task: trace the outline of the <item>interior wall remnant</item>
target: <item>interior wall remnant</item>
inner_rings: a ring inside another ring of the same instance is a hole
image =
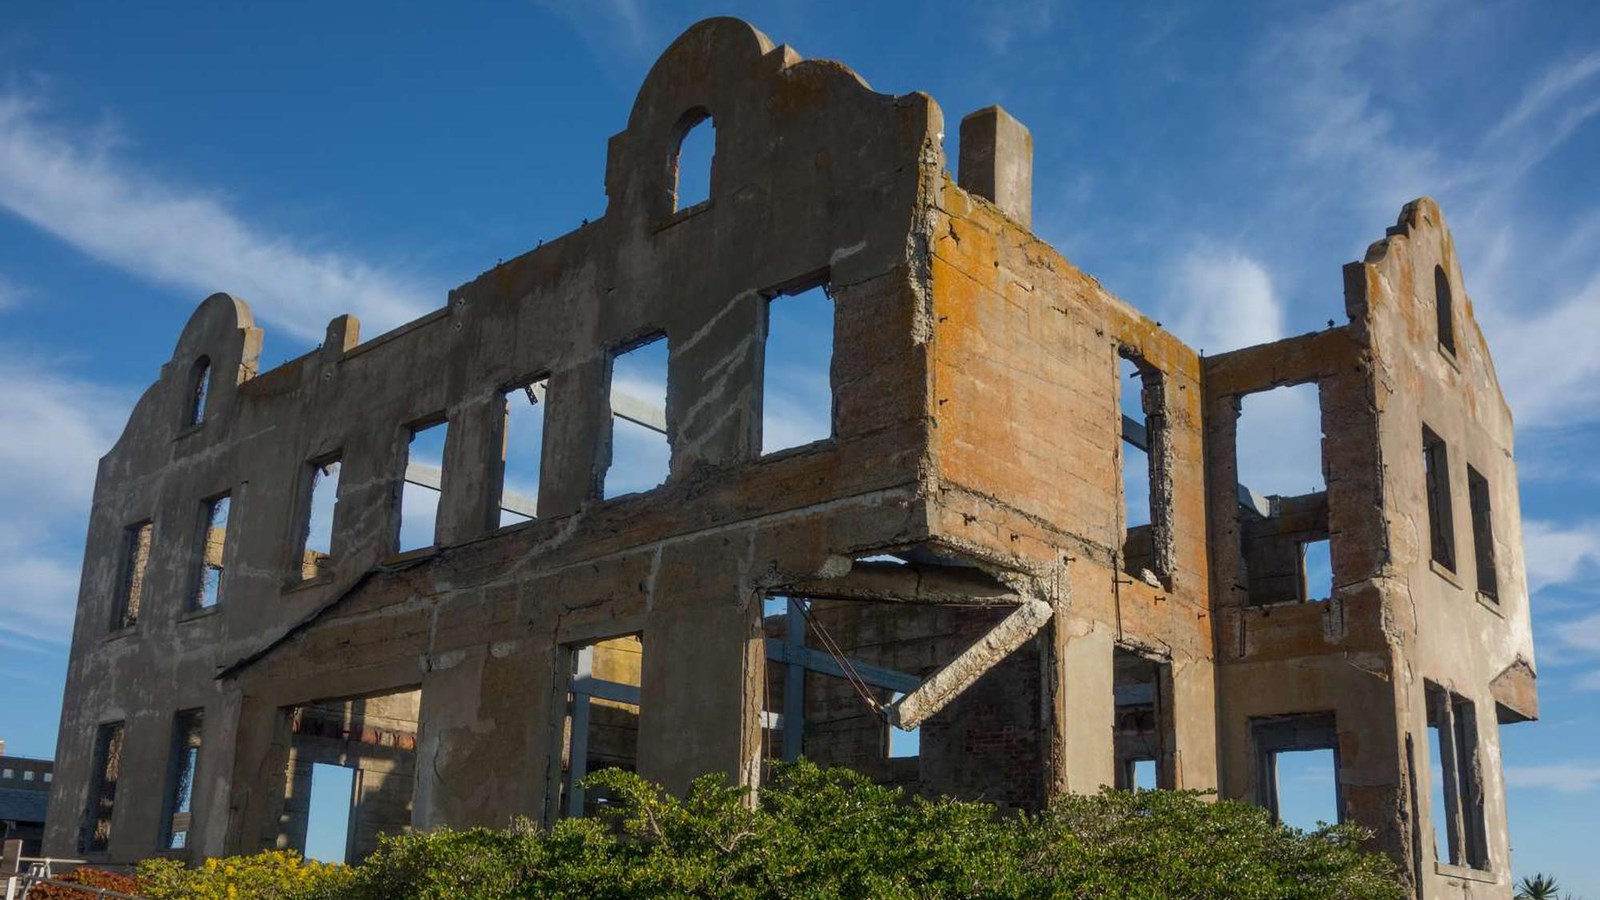
[[[560,736],[559,808],[565,816],[589,816],[611,799],[606,791],[581,784],[589,774],[609,767],[631,772],[637,769],[644,645],[641,635],[631,633],[568,649],[571,674],[567,690],[567,710]]]
[[[284,711],[289,743],[284,774],[275,847],[305,852],[310,817],[312,780],[315,764],[337,765],[355,770],[355,795],[352,799],[349,862],[358,862],[376,849],[379,835],[403,833],[411,828],[420,696],[418,689],[403,689],[395,692],[355,698],[307,703]]]
[[[117,790],[121,772],[125,726],[123,722],[112,722],[100,725],[96,734],[94,757],[94,776],[88,796],[88,809],[83,821],[83,831],[79,838],[80,852],[101,852],[107,849],[111,840]]]
[[[119,630],[132,627],[137,624],[143,600],[145,580],[152,546],[153,524],[147,520],[126,527],[121,552],[123,564],[117,590],[117,601],[114,608],[112,630]]]
[[[1116,787],[1122,789],[1138,788],[1141,771],[1148,768],[1152,776],[1147,786],[1168,789],[1176,787],[1175,720],[1171,664],[1123,647],[1114,649],[1114,668]]]

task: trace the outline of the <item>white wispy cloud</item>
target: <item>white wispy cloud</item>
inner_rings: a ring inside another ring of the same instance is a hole
[[[1505,770],[1506,781],[1511,786],[1521,788],[1549,789],[1565,793],[1575,793],[1588,791],[1600,786],[1600,763],[1579,762],[1524,766],[1508,766]]]
[[[8,399],[0,408],[0,585],[0,632],[24,639],[62,644],[68,640],[76,600],[84,531],[98,460],[116,439],[132,395],[61,373],[59,365],[13,346],[0,346],[0,390]]]
[[[1276,185],[1301,213],[1333,209],[1363,221],[1392,216],[1404,201],[1426,194],[1440,200],[1451,223],[1478,319],[1484,326],[1499,378],[1521,427],[1540,427],[1600,420],[1600,356],[1548,352],[1572,333],[1589,333],[1600,326],[1600,268],[1589,249],[1575,256],[1550,252],[1600,212],[1598,203],[1560,220],[1555,212],[1525,203],[1523,183],[1542,163],[1600,116],[1600,101],[1590,89],[1600,74],[1600,50],[1555,62],[1528,79],[1517,99],[1500,112],[1483,103],[1468,109],[1479,121],[1457,136],[1428,126],[1432,96],[1411,89],[1430,80],[1420,69],[1445,51],[1456,10],[1440,0],[1359,0],[1286,21],[1257,62],[1259,70],[1287,89],[1268,93],[1267,110],[1276,128],[1289,138],[1295,154]]]
[[[1600,521],[1565,523],[1530,518],[1523,523],[1523,536],[1525,548],[1525,563],[1530,591],[1537,591],[1545,586],[1569,582],[1600,569]]]
[[[1211,355],[1234,349],[1274,341],[1284,337],[1284,312],[1268,270],[1261,262],[1234,248],[1201,247],[1187,252],[1178,260],[1165,308],[1177,312],[1167,326],[1190,345]]]
[[[158,179],[117,155],[117,146],[101,129],[77,128],[51,119],[41,97],[12,90],[0,94],[0,206],[87,254],[148,281],[184,291],[195,301],[221,289],[247,300],[259,318],[304,339],[320,340],[328,318],[351,311],[379,330],[410,320],[437,305],[417,279],[386,272],[322,244],[266,231],[249,223],[214,190]]]
[[[1600,49],[1577,58],[1556,63],[1542,76],[1526,88],[1516,105],[1501,118],[1486,136],[1489,141],[1515,133],[1519,128],[1547,111],[1572,91],[1580,87],[1600,73]]]

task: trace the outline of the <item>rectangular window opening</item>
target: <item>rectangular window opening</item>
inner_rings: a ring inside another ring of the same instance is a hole
[[[304,857],[322,862],[343,864],[348,862],[353,807],[355,803],[357,770],[343,765],[324,763],[313,763],[311,769],[309,807]]]
[[[608,381],[611,427],[608,461],[604,475],[603,494],[604,499],[650,490],[665,482],[669,474],[671,454],[665,413],[668,373],[669,347],[665,335],[657,334],[614,354]]]
[[[124,532],[120,558],[122,562],[112,623],[113,630],[131,627],[137,624],[141,607],[146,573],[152,545],[153,525],[148,520],[129,526]]]
[[[81,852],[103,852],[109,849],[116,792],[119,777],[125,726],[121,721],[100,725],[96,734],[93,775],[83,829],[79,844]]]
[[[304,580],[314,579],[329,570],[332,562],[332,534],[342,465],[338,456],[307,464],[307,479],[309,495],[305,502],[303,528],[304,537],[299,556],[299,575]]]
[[[1447,444],[1425,425],[1422,433],[1424,470],[1430,537],[1431,558],[1437,564],[1452,572],[1456,572],[1451,490]]]
[[[448,421],[436,421],[432,424],[416,426],[411,431],[408,444],[400,500],[398,537],[396,549],[401,552],[434,546],[437,539],[437,518],[443,483],[443,463],[449,428]]]
[[[1125,350],[1119,354],[1118,372],[1121,478],[1125,529],[1123,543],[1123,568],[1126,573],[1158,587],[1170,572],[1171,562],[1157,532],[1166,530],[1167,506],[1170,502],[1170,485],[1160,477],[1159,469],[1164,463],[1165,419],[1163,408],[1163,379],[1160,371]]]
[[[193,795],[196,782],[197,765],[201,743],[201,730],[203,710],[181,711],[175,718],[173,742],[169,764],[167,808],[161,845],[164,849],[185,849],[191,829]]]
[[[1251,725],[1257,760],[1256,784],[1257,802],[1268,810],[1276,822],[1310,832],[1325,824],[1337,824],[1342,818],[1338,737],[1335,718],[1332,713],[1311,713],[1253,719]]]
[[[1478,762],[1477,720],[1474,703],[1433,683],[1427,683],[1426,701],[1429,736],[1433,751],[1430,755],[1430,791],[1436,858],[1449,864],[1486,870],[1489,863],[1482,785]]]
[[[606,791],[581,784],[590,773],[610,767],[634,772],[637,764],[643,646],[641,634],[631,634],[603,640],[570,649],[571,676],[567,694],[567,713],[562,729],[560,798],[562,814],[575,817],[591,815],[613,801]]]
[[[1334,584],[1331,562],[1331,542],[1327,539],[1302,542],[1301,551],[1303,578],[1303,599],[1309,601],[1321,601],[1329,599],[1333,596]]]
[[[1328,598],[1332,567],[1322,568],[1323,550],[1329,535],[1319,384],[1310,382],[1240,396],[1236,448],[1238,517],[1241,554],[1245,563],[1246,585],[1251,605],[1266,605]]]
[[[1477,588],[1479,593],[1490,600],[1498,602],[1498,589],[1493,532],[1490,490],[1487,479],[1469,465],[1467,470],[1468,478],[1469,500],[1472,521]]]
[[[780,294],[768,299],[761,393],[761,454],[767,454],[824,440],[833,436],[831,366],[833,353],[834,303],[826,285],[818,285],[792,294]]]
[[[198,536],[199,571],[196,586],[190,602],[190,610],[215,608],[222,598],[222,586],[227,546],[227,533],[231,507],[231,496],[227,493],[203,502],[200,532]]]
[[[1170,699],[1172,692],[1170,663],[1148,657],[1129,649],[1117,647],[1114,652],[1114,749],[1117,763],[1116,776],[1118,789],[1132,789],[1137,787],[1171,789],[1175,787],[1175,773],[1172,764],[1175,735],[1175,724]],[[1142,777],[1148,778],[1148,783],[1140,783]]]
[[[539,490],[547,379],[539,379],[508,389],[503,396],[504,412],[501,454],[501,471],[497,519],[497,527],[505,527],[529,521],[537,517],[537,501]]]
[[[1236,438],[1237,473],[1240,486],[1262,497],[1296,497],[1325,492],[1319,385],[1309,382],[1241,396]]]

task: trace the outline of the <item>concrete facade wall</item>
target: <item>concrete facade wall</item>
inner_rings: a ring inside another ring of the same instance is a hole
[[[1158,752],[1162,784],[1260,798],[1262,723],[1300,715],[1336,722],[1341,814],[1371,827],[1419,893],[1508,897],[1510,873],[1495,723],[1537,715],[1509,420],[1438,208],[1424,199],[1345,278],[1348,324],[1273,344],[1203,358],[1031,234],[1031,136],[998,107],[963,121],[960,181],[945,173],[942,112],[926,95],[880,96],[841,64],[803,59],[738,21],[714,18],[689,29],[658,60],[607,156],[607,214],[450,292],[445,308],[363,344],[353,318],[334,318],[322,347],[265,374],[255,370],[261,337],[244,302],[219,294],[203,302],[101,468],[91,519],[47,839],[51,853],[73,853],[92,788],[96,727],[123,721],[126,771],[165,772],[177,713],[205,709],[190,856],[296,845],[301,773],[318,760],[360,765],[385,796],[359,829],[361,852],[379,831],[560,815],[577,647],[639,634],[643,653],[596,662],[595,677],[638,688],[638,715],[612,737],[636,743],[636,770],[677,790],[708,770],[756,786],[776,735],[767,719],[793,670],[773,663],[769,597],[805,596],[846,657],[926,684],[900,705],[881,684],[869,705],[849,682],[814,669],[804,675],[805,752],[908,788],[1038,807],[1054,794],[1118,784],[1119,759]],[[834,301],[831,437],[761,456],[762,368],[768,299],[821,284]],[[1240,397],[1293,382],[1318,385],[1326,491],[1253,510],[1240,504],[1235,446]],[[1425,682],[1474,702],[1490,861],[1480,870],[1434,863],[1427,840]],[[610,359],[657,333],[668,340],[666,423],[672,474],[653,491],[602,499],[611,448]],[[537,519],[499,529],[506,389],[548,378]],[[397,554],[398,504],[413,427],[448,421],[435,546]],[[1119,359],[1142,370],[1153,521],[1131,529],[1124,514]],[[1425,423],[1450,444],[1457,571],[1429,568],[1420,436]],[[123,778],[105,859],[132,860],[156,852],[167,785]],[[295,729],[308,712],[387,695],[414,697],[411,747],[380,727],[337,737]],[[685,130],[709,115],[717,131],[709,201],[675,209],[676,147]],[[1494,603],[1475,596],[1466,463],[1491,485],[1498,585]],[[342,460],[330,557],[308,568],[302,546],[314,462]],[[1335,596],[1304,603],[1296,571],[1300,540],[1330,538]],[[135,623],[118,611],[130,526],[153,522]],[[1455,351],[1444,357],[1433,329],[1433,266],[1454,285]],[[918,757],[888,759],[884,719],[924,708]],[[195,580],[204,559],[223,566],[219,603],[195,609]],[[206,502],[227,491],[233,508],[222,542],[199,521]],[[186,421],[199,359],[213,374],[202,423]]]

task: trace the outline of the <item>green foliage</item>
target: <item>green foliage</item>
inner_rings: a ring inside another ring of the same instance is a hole
[[[725,787],[719,775],[700,778],[682,801],[632,774],[609,769],[590,776],[588,786],[605,789],[612,801],[598,818],[564,820],[548,831],[523,820],[506,829],[446,829],[388,837],[360,867],[325,865],[282,851],[206,862],[196,869],[168,859],[147,860],[138,867],[139,894],[152,898],[289,898],[295,900],[444,900],[458,898],[1037,898],[1332,898],[1384,900],[1404,897],[1387,857],[1362,852],[1363,831],[1347,824],[1308,833],[1273,825],[1264,811],[1238,802],[1211,802],[1198,792],[1106,790],[1095,796],[1067,796],[1039,815],[1002,815],[986,804],[913,798],[845,769],[827,770],[802,762],[776,768],[753,806],[746,791]]]
[[[1537,873],[1532,876],[1524,877],[1517,885],[1515,900],[1575,900],[1572,894],[1562,894],[1560,886],[1554,877],[1541,873]]]
[[[337,897],[350,879],[350,870],[345,867],[306,860],[293,851],[267,851],[248,856],[208,859],[198,867],[191,868],[174,859],[155,858],[142,861],[137,868],[138,895],[157,900],[256,900]]]
[[[522,821],[508,830],[450,829],[388,837],[368,861],[318,885],[315,896],[365,900],[552,897],[557,898],[815,898],[1043,897],[1338,898],[1381,900],[1404,897],[1388,858],[1360,851],[1366,835],[1349,824],[1307,833],[1275,826],[1261,809],[1233,802],[1210,802],[1197,792],[1113,792],[1065,798],[1039,815],[1001,815],[985,804],[911,798],[843,769],[824,770],[803,762],[778,768],[752,808],[741,790],[726,788],[716,775],[699,779],[682,801],[631,774],[610,770],[591,775],[588,785],[606,788],[615,801],[601,818],[563,821],[548,831]]]

